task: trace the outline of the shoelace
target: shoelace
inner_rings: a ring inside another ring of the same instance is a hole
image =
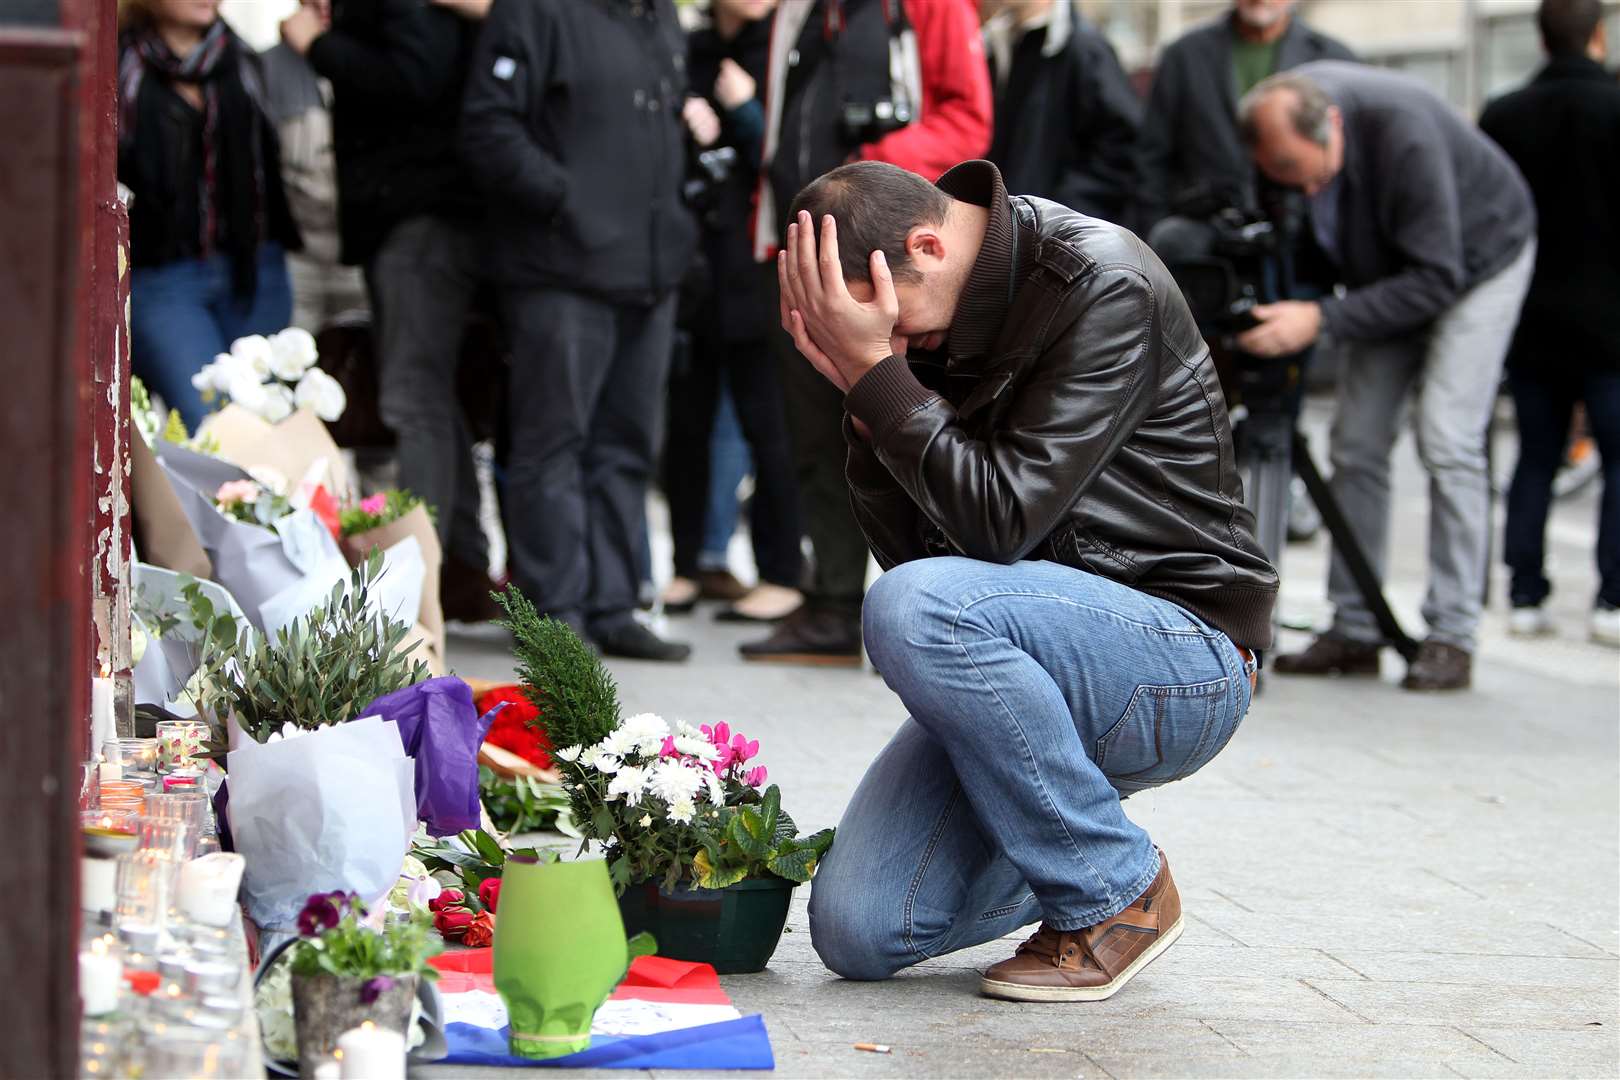
[[[1067,936],[1077,947],[1084,961],[1088,961],[1099,970],[1104,970],[1091,948],[1090,942],[1083,931],[1065,933],[1053,930],[1043,925],[1017,949],[1019,953],[1027,952],[1047,960],[1055,967],[1060,967],[1066,953],[1061,947],[1063,937]]]

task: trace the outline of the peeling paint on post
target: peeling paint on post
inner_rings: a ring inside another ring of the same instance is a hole
[[[134,735],[131,687],[131,586],[132,536],[130,522],[128,441],[131,436],[130,412],[128,310],[129,294],[128,213],[121,199],[97,201],[94,229],[95,241],[90,298],[92,316],[88,334],[93,368],[94,494],[93,653],[99,674],[114,678],[116,723],[120,737]],[[89,747],[92,756],[99,748]]]

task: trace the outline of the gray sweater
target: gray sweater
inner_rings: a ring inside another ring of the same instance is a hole
[[[1500,148],[1417,80],[1380,69],[1324,60],[1296,69],[1316,82],[1342,111],[1345,137],[1344,164],[1337,185],[1337,257],[1346,295],[1321,301],[1324,325],[1336,337],[1351,340],[1383,340],[1421,331],[1472,286],[1503,269],[1536,234],[1533,199],[1520,172]]]

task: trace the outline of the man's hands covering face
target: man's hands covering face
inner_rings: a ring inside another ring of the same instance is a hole
[[[904,342],[895,338],[894,331],[898,316],[898,301],[890,273],[881,250],[870,253],[870,273],[875,294],[870,302],[856,301],[847,290],[839,260],[835,222],[829,214],[822,221],[819,244],[809,213],[802,212],[788,227],[785,250],[778,255],[782,323],[800,351],[822,375],[845,393],[872,368],[891,355],[904,355]]]

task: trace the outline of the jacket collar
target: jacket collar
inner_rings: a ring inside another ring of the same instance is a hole
[[[957,304],[947,335],[948,365],[957,369],[990,352],[1005,321],[1016,285],[1014,227],[1009,198],[999,170],[988,161],[978,160],[957,165],[940,177],[936,186],[956,200],[988,208],[989,216],[984,240]]]
[[[1614,82],[1614,76],[1601,64],[1583,55],[1558,55],[1551,57],[1535,77],[1536,82],[1563,80],[1580,80]]]

